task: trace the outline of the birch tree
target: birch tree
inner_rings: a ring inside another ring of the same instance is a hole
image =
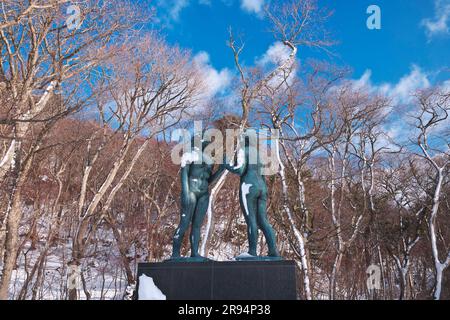
[[[450,143],[448,132],[444,132],[448,127],[448,120],[450,109],[450,93],[444,89],[436,88],[417,93],[418,115],[414,116],[419,133],[417,137],[417,144],[425,160],[431,167],[435,173],[431,189],[428,193],[430,200],[430,215],[428,225],[435,271],[434,299],[439,300],[441,296],[443,274],[450,264],[450,250],[443,242],[441,250],[439,243],[439,238],[438,216],[440,209],[443,187],[448,181],[448,172],[450,165],[450,155],[449,151]]]
[[[109,64],[109,69],[104,71],[107,81],[98,88],[98,96],[101,97],[101,92],[107,92],[107,96],[99,99],[97,104],[102,125],[100,130],[93,135],[92,140],[97,140],[96,146],[92,149],[92,144],[88,145],[86,164],[83,169],[83,176],[78,205],[78,220],[73,242],[71,266],[78,269],[82,264],[86,248],[101,222],[106,218],[111,222],[116,220],[110,209],[116,195],[122,187],[150,142],[154,137],[178,123],[187,109],[195,104],[202,84],[196,66],[191,62],[188,54],[180,49],[167,45],[164,40],[155,36],[149,36],[138,40],[136,45],[127,48]],[[109,156],[111,160],[111,167],[103,174],[102,183],[92,186],[90,183],[92,170],[101,155],[107,152],[106,145],[116,136],[120,142],[119,152]],[[77,290],[72,288],[69,292],[69,299],[77,299]],[[107,132],[109,127],[117,128],[111,133]],[[145,137],[139,144],[138,137]]]
[[[312,221],[313,217],[306,200],[305,171],[307,171],[307,165],[313,155],[320,147],[317,135],[320,129],[324,100],[326,93],[345,73],[345,69],[336,69],[329,65],[313,62],[300,74],[296,74],[296,64],[292,65],[290,69],[285,69],[275,86],[271,83],[265,87],[260,99],[258,112],[261,116],[263,125],[270,129],[278,130],[280,136],[275,145],[275,149],[280,167],[278,174],[280,179],[282,194],[283,211],[286,216],[290,230],[294,235],[295,240],[290,242],[299,260],[299,266],[303,273],[305,294],[308,300],[313,298],[312,287],[313,289],[312,273],[308,240],[313,231]],[[305,114],[305,117],[298,118],[299,113]],[[293,185],[288,181],[295,181]]]
[[[282,86],[287,75],[293,74],[298,46],[315,47],[324,49],[332,44],[324,30],[323,24],[331,14],[327,11],[319,9],[315,0],[294,0],[292,1],[276,1],[265,7],[265,14],[271,26],[272,32],[276,41],[280,41],[290,52],[288,56],[280,60],[270,71],[246,68],[241,64],[241,55],[245,45],[242,41],[238,42],[230,27],[230,35],[228,45],[232,50],[235,66],[238,72],[239,84],[237,88],[242,115],[239,127],[242,131],[248,124],[252,109],[268,86],[272,86],[276,92]],[[220,191],[225,177],[221,177],[211,196],[210,205],[208,212],[208,223],[205,235],[209,235],[212,217],[212,207],[216,193]],[[311,299],[309,283],[306,287],[307,297]]]
[[[2,106],[0,125],[5,126],[9,141],[2,153],[0,163],[0,180],[7,179],[7,188],[9,195],[7,207],[2,212],[0,230],[0,246],[4,247],[3,270],[0,286],[0,299],[7,299],[11,274],[16,260],[18,240],[18,229],[22,214],[21,205],[21,190],[32,166],[35,152],[39,150],[42,140],[56,121],[81,108],[89,98],[89,94],[82,91],[79,83],[88,76],[90,71],[109,53],[106,49],[112,37],[115,37],[130,26],[122,21],[128,7],[123,2],[114,4],[88,0],[80,18],[84,28],[70,28],[64,11],[67,1],[12,1],[2,2],[2,15],[0,22],[0,40],[1,60],[0,77],[7,100]],[[35,131],[34,137],[28,140],[27,136],[31,129]]]
[[[334,132],[335,138],[331,142],[321,143],[323,149],[327,154],[329,180],[329,196],[323,200],[323,206],[330,214],[335,235],[336,254],[332,268],[330,279],[329,298],[335,300],[337,279],[344,255],[362,230],[363,226],[363,220],[369,214],[369,205],[373,207],[373,200],[371,196],[371,191],[374,187],[373,168],[371,172],[371,177],[367,179],[367,169],[373,167],[377,152],[375,149],[373,132],[367,131],[368,125],[372,119],[377,119],[386,105],[385,100],[373,97],[362,89],[355,90],[350,83],[345,85],[330,93],[332,97],[328,103],[329,107],[328,124],[324,126],[321,132],[330,133]],[[352,195],[357,195],[356,186],[364,195],[361,207],[352,199]],[[356,154],[360,164],[358,174],[352,173],[351,163]],[[372,141],[369,148],[366,148],[367,138]],[[357,180],[353,180],[356,175]]]
[[[414,249],[423,237],[424,224],[426,217],[426,207],[422,200],[421,194],[423,191],[420,185],[415,182],[415,177],[414,173],[417,169],[417,159],[409,159],[403,155],[395,154],[386,161],[385,169],[379,170],[379,184],[382,190],[383,196],[387,198],[392,206],[392,220],[390,211],[387,207],[383,218],[379,218],[374,222],[375,228],[381,243],[384,243],[389,254],[393,259],[399,275],[400,283],[400,291],[398,295],[399,300],[407,299],[412,293],[412,288],[408,289],[408,279],[412,262]]]

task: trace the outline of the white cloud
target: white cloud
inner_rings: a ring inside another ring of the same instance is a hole
[[[447,80],[443,82],[442,87],[445,91],[450,91],[450,80]]]
[[[373,88],[373,85],[371,81],[372,72],[370,69],[366,69],[364,73],[361,77],[361,78],[354,80],[352,80],[353,86],[353,88],[357,89],[366,88]]]
[[[194,56],[194,62],[200,70],[204,83],[205,87],[203,97],[205,99],[210,99],[216,95],[222,93],[229,88],[232,79],[232,75],[230,71],[226,68],[219,71],[212,66],[210,62],[210,57],[208,53],[203,51]]]
[[[401,101],[409,101],[411,94],[418,89],[422,89],[430,87],[430,82],[427,74],[422,71],[417,65],[413,65],[411,72],[407,75],[401,78],[399,82],[392,88],[391,93],[392,97],[397,97]]]
[[[430,78],[433,73],[424,72],[418,65],[412,65],[410,72],[402,77],[395,83],[374,84],[371,80],[372,73],[371,70],[366,70],[362,76],[358,79],[350,81],[355,89],[363,88],[367,88],[370,92],[384,95],[392,99],[392,112],[389,116],[388,121],[385,125],[386,137],[379,141],[394,150],[397,148],[391,142],[392,140],[405,145],[411,138],[416,136],[415,119],[411,116],[417,113],[417,107],[414,103],[414,97],[412,96],[417,90],[426,89],[432,86]],[[443,122],[432,132],[434,136],[442,135],[444,131],[450,127],[450,117]],[[450,80],[446,80],[439,83],[433,83],[444,90],[450,90]]]
[[[166,17],[161,20],[167,20],[169,23],[173,21],[179,21],[180,16],[181,12],[192,4],[196,4],[210,6],[214,5],[212,0],[158,0],[157,5],[159,9]],[[258,14],[262,13],[263,7],[266,0],[240,0],[241,5],[241,9],[247,12],[252,13]],[[229,6],[235,1],[233,0],[221,0],[222,3]]]
[[[275,42],[275,43],[271,45],[258,62],[258,64],[265,65],[272,64],[279,65],[287,59],[291,53],[291,51],[287,46],[280,42]]]
[[[423,19],[421,23],[425,28],[428,36],[431,37],[438,34],[449,34],[450,12],[450,0],[435,0],[435,16],[432,18]]]
[[[410,73],[405,75],[396,83],[384,83],[379,85],[373,84],[371,80],[372,71],[367,69],[361,77],[361,78],[352,81],[354,89],[367,88],[372,92],[382,94],[392,99],[394,103],[406,104],[412,101],[411,93],[412,95],[416,90],[430,87],[430,81],[428,78],[428,74],[422,71],[420,67],[416,65],[412,65]]]
[[[267,70],[271,71],[275,68],[285,63],[289,57],[292,52],[292,50],[281,42],[274,42],[262,56],[261,58],[256,61],[256,64],[262,68],[263,70]],[[269,82],[272,86],[276,87],[282,83],[283,83],[285,74],[280,74],[276,76]],[[287,83],[292,83],[295,78],[297,74],[297,68],[295,64],[292,70],[287,79]]]
[[[192,0],[158,0],[157,4],[158,4],[159,9],[163,9],[161,10],[169,16],[167,17],[169,21],[178,21],[180,16],[181,12],[192,4]],[[211,5],[211,0],[197,0],[198,4],[203,5]]]
[[[246,11],[252,13],[257,13],[257,14],[261,13],[263,8],[264,2],[264,0],[241,0],[241,8]]]
[[[372,81],[372,70],[366,70],[362,76],[358,79],[351,81],[353,88],[358,89],[364,88],[375,94],[383,95],[391,99],[392,102],[391,107],[386,110],[387,113],[392,112],[385,126],[386,136],[379,142],[392,150],[398,149],[390,141],[396,141],[400,143],[405,143],[412,134],[409,114],[412,112],[411,105],[414,99],[412,95],[416,90],[430,87],[431,85],[428,74],[423,71],[418,65],[412,65],[410,72],[401,77],[396,83],[388,83],[374,84]]]
[[[171,18],[172,19],[176,21],[178,20],[180,15],[181,11],[190,5],[190,0],[172,0],[174,1],[169,1],[167,2],[172,2],[171,4],[169,3],[168,4],[170,7],[169,13]]]

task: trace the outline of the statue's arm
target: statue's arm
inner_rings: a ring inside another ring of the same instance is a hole
[[[238,152],[237,157],[237,163],[236,165],[232,165],[227,162],[226,160],[224,165],[227,170],[231,172],[240,176],[241,176],[245,173],[247,166],[247,161],[244,148],[240,148]]]
[[[187,164],[181,168],[181,174],[180,172],[181,177],[181,181],[182,193],[188,192],[189,190],[189,174],[190,166],[191,165]]]
[[[236,174],[240,176],[245,172],[245,165],[243,165],[239,167],[232,166],[228,164],[224,164],[225,168],[232,173]]]
[[[220,166],[216,172],[212,174],[211,175],[208,180],[209,185],[210,184],[215,182],[221,175],[225,169],[226,168],[222,165],[220,165]],[[214,164],[215,163],[213,159],[207,155],[205,154],[203,154],[203,162],[210,166],[212,172]]]
[[[241,176],[245,173],[247,165],[246,162],[242,162],[244,163],[239,163],[235,166],[225,163],[224,166],[230,172],[238,175]]]

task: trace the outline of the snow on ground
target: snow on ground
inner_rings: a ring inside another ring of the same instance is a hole
[[[145,275],[141,275],[139,278],[139,290],[138,292],[139,300],[166,300],[166,297],[162,292],[155,284],[152,278]]]

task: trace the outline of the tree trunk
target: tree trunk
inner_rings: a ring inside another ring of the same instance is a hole
[[[436,300],[440,300],[441,292],[442,285],[443,273],[450,263],[450,254],[449,252],[445,262],[442,264],[439,258],[439,254],[437,242],[437,238],[436,221],[439,208],[441,191],[444,179],[444,168],[438,168],[438,179],[433,199],[433,205],[429,225],[430,239],[431,237],[432,252],[434,260],[436,277],[435,286],[433,297]]]
[[[342,251],[339,250],[339,251],[336,256],[335,259],[330,280],[330,285],[329,294],[330,300],[335,300],[336,298],[336,288],[337,276],[339,273],[343,255]]]
[[[12,164],[14,168],[12,170],[12,184],[10,190],[10,199],[6,214],[6,230],[4,246],[4,252],[3,269],[0,284],[0,300],[7,300],[10,281],[16,263],[19,246],[19,228],[22,217],[22,199],[21,194],[23,185],[28,176],[30,170],[33,157],[29,155],[24,162],[24,164],[21,172],[20,156],[21,152],[21,144],[18,144],[15,156]]]
[[[225,171],[221,176],[217,183],[214,187],[211,192],[210,199],[208,206],[207,215],[207,224],[205,229],[203,238],[200,251],[200,255],[206,257],[207,253],[207,248],[209,240],[212,235],[213,227],[212,229],[213,223],[213,209],[216,196],[218,195],[227,177],[228,171]]]
[[[281,159],[279,144],[279,140],[274,146],[276,146],[276,152],[278,161],[280,166],[279,173],[282,185],[283,201],[283,210],[286,214],[288,218],[289,223],[293,231],[299,247],[299,251],[301,256],[301,262],[303,274],[303,282],[305,290],[305,295],[307,300],[312,300],[312,296],[311,292],[309,276],[309,264],[307,260],[308,257],[306,253],[305,246],[305,241],[303,236],[300,230],[296,226],[292,213],[289,206],[288,199],[288,188],[285,175],[285,169]]]

